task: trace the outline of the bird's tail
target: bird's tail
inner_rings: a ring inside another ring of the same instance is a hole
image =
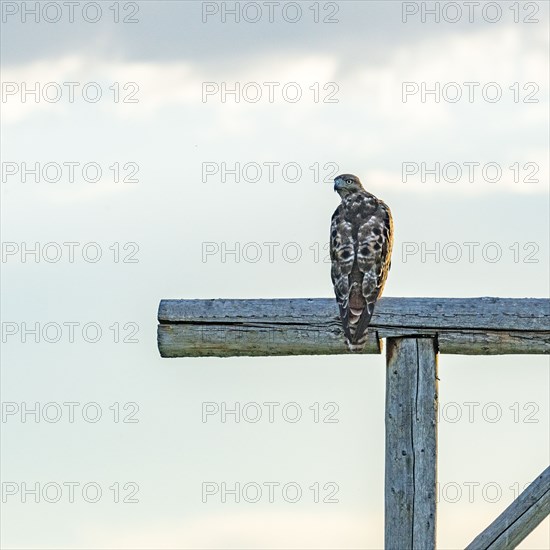
[[[351,341],[347,339],[346,340],[347,345],[350,352],[358,353],[362,351],[367,341],[368,335],[366,330],[365,332],[359,340],[355,342],[356,341]]]

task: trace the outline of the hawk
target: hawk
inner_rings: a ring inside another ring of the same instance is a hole
[[[341,196],[341,202],[331,218],[330,247],[331,275],[345,338],[350,351],[361,351],[367,341],[367,331],[377,299],[381,296],[391,264],[391,255],[393,240],[393,222],[389,207],[382,201],[365,190],[357,176],[343,173],[335,178],[334,190]]]

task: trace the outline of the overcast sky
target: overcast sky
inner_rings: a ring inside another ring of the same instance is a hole
[[[36,17],[33,2],[2,2],[2,182],[2,476],[4,493],[2,543],[5,548],[203,549],[212,548],[381,548],[383,543],[384,362],[383,356],[204,359],[160,359],[156,346],[156,311],[162,298],[332,297],[326,249],[330,217],[339,202],[330,179],[342,171],[358,174],[367,189],[389,203],[395,219],[395,247],[386,296],[547,297],[549,289],[548,102],[548,2],[481,2],[470,15],[466,4],[440,2],[439,23],[428,12],[434,2],[359,1],[279,3],[270,15],[268,4],[240,2],[240,20],[226,12],[235,3],[171,1],[78,4],[71,15],[62,2],[41,3]],[[438,535],[440,549],[464,547],[514,499],[515,493],[547,467],[549,456],[549,358],[537,356],[473,357],[442,355],[439,361],[441,406],[439,476],[441,490]],[[202,403],[299,403],[304,415],[301,421],[222,422],[219,414],[202,421]],[[274,501],[223,503],[219,494],[201,502],[202,483],[299,483],[304,495],[293,505],[276,492]],[[65,487],[59,502],[22,502],[22,484]],[[548,519],[519,548],[541,549],[550,546]],[[20,413],[37,402],[53,416],[59,405],[63,415],[53,423]],[[336,423],[313,422],[315,403],[337,407]],[[318,482],[322,493],[338,488],[337,503],[314,503],[312,486]],[[99,502],[86,502],[80,488],[90,482],[103,489]],[[84,404],[96,402],[103,415],[97,423],[81,416]],[[72,502],[64,483],[80,482]],[[118,487],[122,498],[137,498],[137,503],[113,502]],[[71,423],[65,402],[79,403]],[[89,341],[98,325],[102,335],[95,344]],[[22,335],[37,322],[40,334]],[[76,323],[73,343],[66,323]]]

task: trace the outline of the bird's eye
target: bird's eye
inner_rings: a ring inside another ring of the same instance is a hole
[[[353,180],[349,179],[348,179],[345,181],[349,184],[352,184],[353,182]]]

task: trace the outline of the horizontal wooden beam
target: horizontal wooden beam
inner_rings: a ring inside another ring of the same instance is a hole
[[[262,299],[162,300],[159,307],[158,346],[162,357],[316,355],[350,353],[345,346],[335,299],[326,298],[311,299]],[[363,353],[380,353],[379,339],[391,337],[427,337],[436,338],[439,353],[473,355],[516,354],[550,354],[550,299],[482,298],[382,298],[377,304],[371,323],[369,339]]]
[[[492,524],[479,535],[467,546],[466,550],[504,550],[513,549],[531,533],[550,513],[550,466],[532,482]]]

